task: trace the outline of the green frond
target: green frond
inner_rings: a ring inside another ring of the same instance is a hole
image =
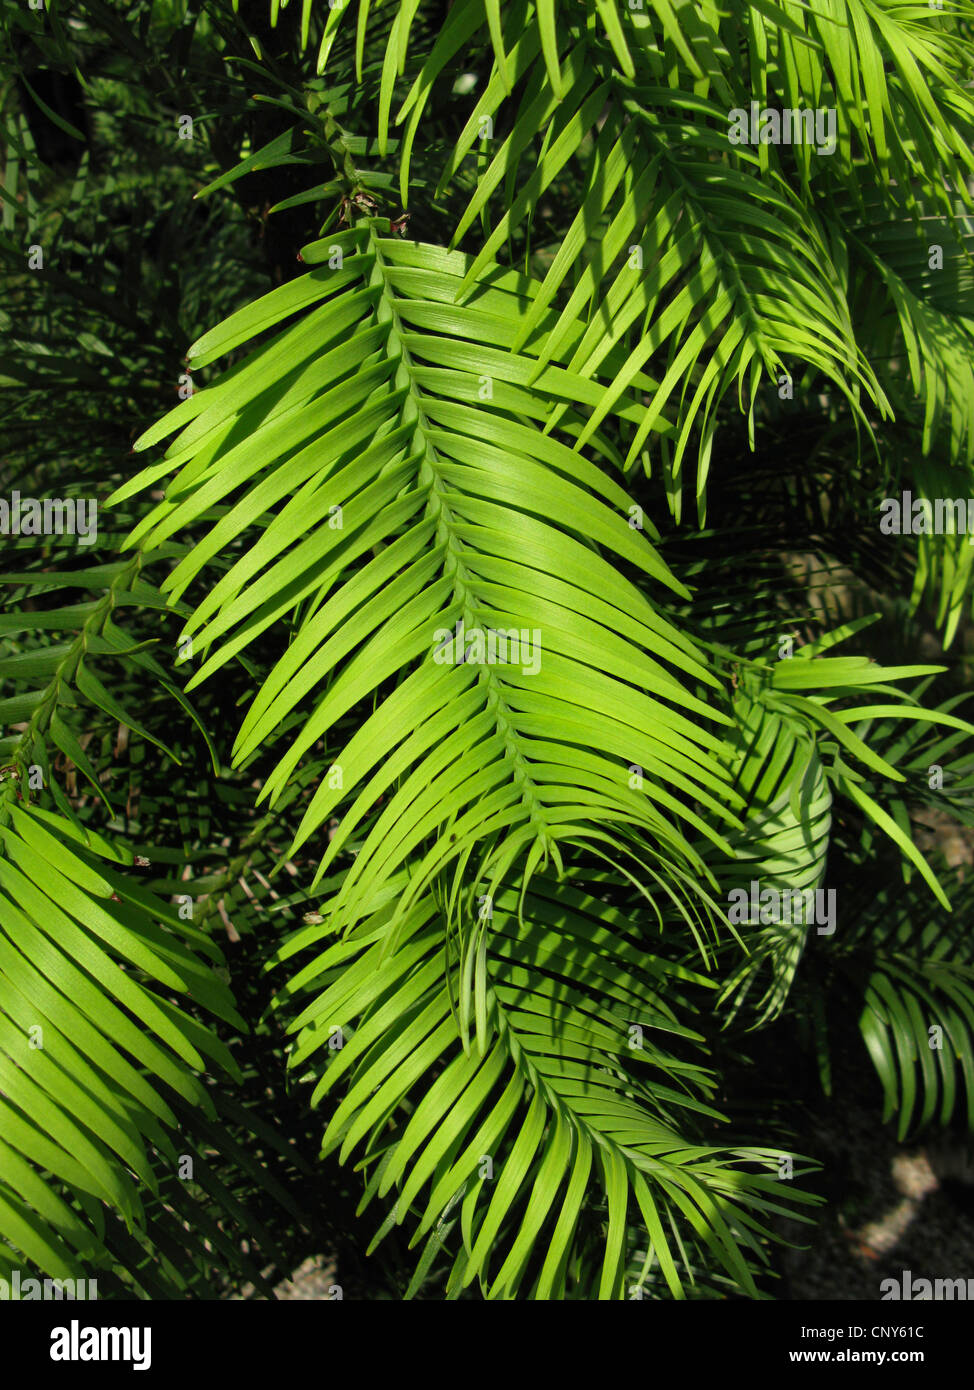
[[[673,1228],[700,1242],[729,1277],[751,1291],[767,1218],[809,1198],[777,1188],[778,1150],[724,1148],[693,1138],[699,1118],[720,1120],[710,1103],[715,1081],[698,1059],[702,1038],[680,1020],[681,996],[688,983],[707,988],[708,979],[651,953],[638,924],[578,888],[538,874],[525,895],[503,888],[461,934],[466,944],[443,959],[445,921],[430,898],[416,905],[398,931],[394,951],[385,950],[395,917],[391,904],[329,946],[330,927],[302,930],[293,945],[315,953],[284,989],[282,999],[313,997],[288,1027],[297,1034],[290,1065],[315,1085],[310,1102],[335,1101],[322,1147],[347,1161],[357,1149],[369,1180],[362,1207],[394,1193],[396,1201],[376,1238],[405,1221],[412,1229],[411,1248],[427,1238],[424,1260],[452,1251],[450,1286],[456,1294],[476,1280],[487,1298],[622,1297],[628,1222],[635,1221],[673,1297],[686,1296],[683,1247]],[[473,1010],[477,1015],[477,1042],[465,1038],[464,956],[477,938]],[[598,1248],[590,1287],[572,1287],[573,1249],[592,1240]],[[597,1225],[590,1234],[578,1222],[593,1193]],[[449,1229],[459,1207],[459,1232]]]
[[[119,501],[179,467],[166,495],[131,536],[147,552],[195,523],[210,525],[161,586],[179,599],[207,565],[223,570],[185,626],[204,662],[189,685],[196,688],[277,621],[293,624],[293,639],[252,700],[234,746],[238,764],[293,723],[306,698],[318,697],[260,793],[273,805],[306,755],[366,698],[375,707],[350,741],[333,749],[331,769],[306,810],[291,848],[300,848],[354,792],[357,796],[321,861],[319,877],[354,843],[356,854],[330,909],[351,924],[380,885],[442,827],[450,836],[419,860],[407,900],[413,900],[462,853],[480,853],[476,877],[488,880],[506,856],[536,848],[543,859],[611,824],[626,838],[639,826],[653,837],[661,863],[701,867],[684,827],[723,843],[692,802],[733,823],[726,778],[706,758],[719,744],[699,721],[713,714],[686,686],[685,676],[714,685],[698,654],[619,568],[626,561],[658,586],[685,593],[650,540],[630,523],[630,496],[582,453],[539,427],[556,404],[574,400],[557,422],[569,439],[584,428],[577,402],[593,399],[590,381],[553,364],[538,376],[532,358],[510,348],[536,287],[524,277],[491,266],[467,304],[454,304],[455,286],[470,266],[467,257],[382,237],[370,224],[304,250],[305,261],[325,263],[206,334],[190,355],[205,361],[302,309],[311,311],[183,404],[139,441],[142,448],[182,425],[163,465],[154,465],[115,494]],[[519,634],[513,660],[472,665],[462,632]],[[617,418],[635,415],[635,403],[619,400]],[[639,795],[631,788],[631,766],[642,768]],[[461,641],[460,662],[444,648]]]

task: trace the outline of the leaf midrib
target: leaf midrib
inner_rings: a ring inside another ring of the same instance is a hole
[[[380,298],[375,311],[377,322],[392,321],[387,347],[391,354],[400,356],[393,384],[408,391],[402,410],[403,422],[415,423],[417,452],[421,450],[424,457],[418,480],[420,485],[431,484],[425,516],[437,523],[436,544],[444,547],[444,574],[453,580],[455,599],[461,607],[465,626],[478,627],[479,605],[472,593],[472,580],[459,553],[463,545],[456,532],[448,498],[449,491],[440,471],[438,452],[430,437],[432,429],[424,408],[422,390],[415,379],[411,356],[405,344],[397,303],[387,270],[387,265],[373,227],[369,222],[369,236],[375,259],[369,283],[380,287]],[[494,712],[498,730],[505,747],[505,756],[514,766],[514,779],[531,822],[543,844],[548,846],[549,828],[537,787],[530,775],[527,763],[514,735],[512,715],[499,681],[490,666],[483,666],[478,675],[479,683],[486,687],[486,706]]]

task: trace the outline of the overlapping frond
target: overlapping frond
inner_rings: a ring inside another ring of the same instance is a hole
[[[688,984],[707,987],[705,978],[653,954],[638,924],[574,884],[538,875],[525,895],[504,887],[443,959],[447,918],[426,898],[409,913],[392,952],[386,949],[394,911],[390,902],[337,943],[327,927],[307,927],[288,940],[282,959],[310,949],[313,957],[291,978],[283,997],[311,1000],[289,1026],[297,1035],[290,1063],[314,1083],[312,1102],[333,1101],[323,1149],[338,1149],[343,1160],[359,1150],[367,1182],[362,1208],[383,1197],[396,1198],[373,1243],[399,1223],[412,1227],[411,1247],[420,1247],[414,1290],[434,1258],[450,1259],[449,1292],[456,1294],[476,1280],[487,1298],[626,1297],[622,1276],[632,1253],[627,1222],[649,1243],[649,1261],[673,1298],[686,1296],[686,1242],[704,1247],[716,1267],[752,1294],[769,1218],[810,1200],[781,1187],[777,1174],[781,1153],[773,1148],[725,1148],[687,1134],[720,1117],[710,1104],[714,1080],[693,1054],[702,1040],[680,1018],[681,994]]]

